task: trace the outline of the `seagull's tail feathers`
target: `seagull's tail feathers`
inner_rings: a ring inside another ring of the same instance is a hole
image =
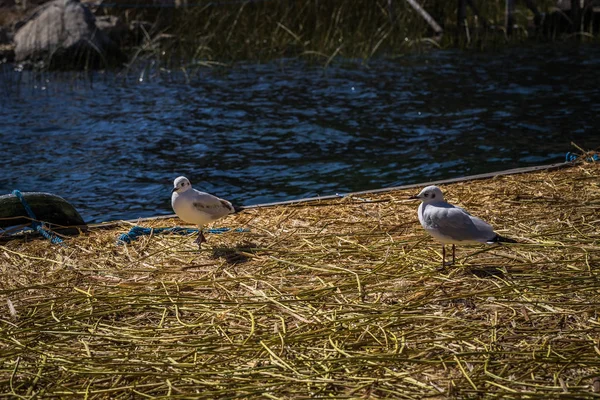
[[[500,235],[497,234],[494,238],[488,241],[488,243],[517,243],[519,242],[511,238],[504,237]]]
[[[244,210],[244,206],[238,206],[226,200],[220,199],[219,200],[223,208],[227,210],[228,212],[222,215],[222,216],[230,214],[234,214]]]

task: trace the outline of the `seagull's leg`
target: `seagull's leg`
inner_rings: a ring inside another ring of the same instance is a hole
[[[452,244],[452,265],[456,264],[455,263],[455,246],[456,245]]]
[[[445,250],[445,246],[443,243],[442,248],[442,254],[443,258],[442,263],[442,268],[446,267],[445,266],[445,255],[446,257]]]
[[[207,241],[204,235],[203,234],[202,227],[199,227],[198,235],[194,243],[198,244],[199,248],[200,248],[202,243],[207,242]]]

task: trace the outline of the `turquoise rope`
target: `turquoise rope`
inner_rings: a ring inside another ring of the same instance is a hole
[[[200,229],[192,228],[175,227],[169,228],[147,228],[139,226],[134,226],[126,233],[119,235],[117,240],[117,244],[131,243],[132,241],[136,240],[141,236],[160,233],[169,233],[183,235],[188,235],[193,233],[197,233]],[[232,230],[229,228],[211,228],[204,231],[213,234],[219,234]],[[248,232],[248,229],[238,228],[234,232]]]
[[[23,195],[19,190],[13,190],[12,194],[18,198],[25,209],[30,219],[32,220],[30,228],[35,231],[39,233],[45,238],[49,240],[54,244],[60,244],[64,246],[63,240],[55,234],[49,230],[45,228],[43,222],[37,221],[36,217]]]
[[[580,156],[580,155],[569,152],[567,152],[565,161],[568,162],[569,162],[577,160]],[[588,157],[587,156],[586,161],[592,162],[596,162],[600,160],[599,156],[598,154],[594,154],[590,157]]]

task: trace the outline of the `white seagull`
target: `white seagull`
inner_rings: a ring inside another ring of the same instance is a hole
[[[452,265],[455,261],[455,244],[482,243],[490,244],[499,242],[516,243],[515,240],[503,237],[494,232],[493,227],[481,219],[473,216],[463,209],[445,202],[442,191],[436,186],[427,186],[418,195],[409,197],[412,199],[418,199],[422,202],[419,206],[418,211],[418,217],[420,222],[423,227],[433,238],[442,243],[442,256],[443,254],[442,266],[445,266],[445,244],[452,244]]]
[[[202,229],[204,225],[241,210],[241,208],[234,207],[229,201],[222,199],[208,193],[202,192],[192,188],[190,181],[185,176],[179,176],[174,181],[174,187],[172,190],[171,204],[173,209],[179,218],[186,222],[194,224],[199,227],[199,233],[197,238],[194,242],[200,247],[202,242],[206,242]]]

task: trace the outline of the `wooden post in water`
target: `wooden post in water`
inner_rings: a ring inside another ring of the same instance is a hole
[[[466,30],[466,0],[458,0],[457,15],[457,27],[458,27],[456,35],[457,36],[457,40],[458,42],[458,38],[462,31]]]
[[[505,22],[506,34],[509,37],[512,33],[513,28],[514,24],[514,18],[515,0],[506,0]]]
[[[571,19],[573,24],[572,27],[572,31],[576,33],[581,31],[581,17],[582,13],[581,6],[581,1],[579,0],[571,0]]]
[[[592,24],[594,16],[595,10],[594,12],[595,7],[594,6],[595,0],[584,0],[583,8],[582,13],[582,31],[592,34],[594,29]]]

